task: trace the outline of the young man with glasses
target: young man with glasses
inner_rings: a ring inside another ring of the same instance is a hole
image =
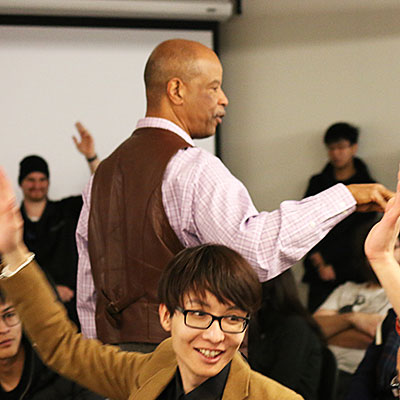
[[[185,249],[176,255],[163,271],[159,285],[159,319],[163,328],[170,333],[171,337],[162,342],[153,353],[124,352],[115,346],[102,344],[96,340],[86,339],[76,332],[76,327],[68,320],[64,309],[23,243],[21,218],[15,203],[11,186],[0,170],[0,250],[7,265],[2,271],[0,277],[1,285],[13,302],[26,330],[45,362],[60,373],[95,392],[114,400],[191,399],[211,400],[226,399],[233,400],[252,399],[301,400],[300,396],[276,382],[252,371],[238,351],[243,340],[248,321],[260,304],[261,288],[256,274],[248,262],[240,255],[227,247],[219,245],[205,245]]]
[[[103,398],[81,387],[75,383],[60,376],[45,366],[36,354],[28,340],[23,335],[21,322],[12,303],[8,301],[4,294],[0,289],[0,398],[3,400],[39,400],[43,399],[50,400],[99,400]]]

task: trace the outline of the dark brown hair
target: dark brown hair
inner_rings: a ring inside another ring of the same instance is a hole
[[[268,334],[268,316],[272,313],[270,312],[276,313],[284,317],[296,315],[303,318],[324,344],[325,340],[324,337],[317,323],[306,308],[301,303],[296,283],[293,274],[291,270],[286,270],[281,274],[274,278],[262,284],[262,302],[261,309],[257,314],[257,321],[259,324],[261,331]]]
[[[0,304],[5,304],[7,301],[7,297],[5,292],[0,288]]]
[[[259,307],[261,299],[261,286],[257,276],[250,264],[237,252],[223,245],[206,244],[200,246],[184,249],[173,258],[163,272],[159,282],[158,295],[160,303],[165,304],[172,315],[178,306],[183,306],[184,296],[191,292],[205,298],[205,291],[212,293],[222,304],[231,303],[250,314],[255,313]]]

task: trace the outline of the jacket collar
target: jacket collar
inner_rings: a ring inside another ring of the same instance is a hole
[[[171,339],[169,338],[162,342],[157,348],[143,370],[143,373],[139,379],[139,389],[129,399],[142,400],[156,399],[162,392],[173,378],[176,371],[177,365],[176,359],[172,347]],[[242,400],[248,397],[249,393],[249,387],[251,370],[247,363],[238,351],[233,358],[230,371],[225,388],[223,396],[223,400]],[[160,366],[165,367],[159,370]]]
[[[234,357],[232,361],[231,368],[225,388],[223,396],[223,400],[240,400],[248,398],[249,394],[250,378],[251,370],[249,366],[241,354],[237,352]]]

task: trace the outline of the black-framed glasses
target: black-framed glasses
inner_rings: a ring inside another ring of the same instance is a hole
[[[16,312],[12,311],[10,311],[1,315],[1,318],[6,326],[8,327],[12,327],[17,325],[21,322]]]
[[[236,334],[244,332],[249,323],[250,319],[249,317],[242,317],[234,315],[219,316],[215,316],[207,312],[199,310],[186,310],[180,307],[175,308],[184,315],[184,321],[185,325],[192,328],[205,330],[209,328],[216,319],[219,324],[221,330],[226,333],[231,333]]]

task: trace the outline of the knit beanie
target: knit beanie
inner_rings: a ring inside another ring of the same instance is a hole
[[[26,176],[32,172],[41,172],[46,175],[47,178],[49,178],[49,171],[47,162],[41,157],[36,155],[32,155],[24,158],[20,163],[20,168],[19,172],[18,183],[20,184]]]

